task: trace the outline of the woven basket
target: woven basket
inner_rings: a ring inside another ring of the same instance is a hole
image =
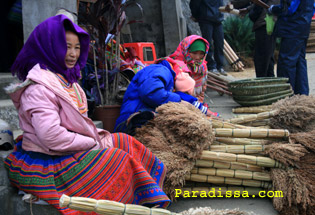
[[[282,83],[280,84],[265,85],[255,86],[242,86],[233,88],[229,88],[229,89],[232,93],[232,96],[243,96],[250,95],[254,96],[267,94],[277,92],[291,89],[291,87],[289,83]]]
[[[254,86],[271,85],[287,83],[288,82],[288,78],[281,77],[261,77],[263,78],[246,79],[230,82],[228,85],[229,88],[237,88],[247,86]]]
[[[275,102],[288,96],[291,96],[292,94],[292,92],[290,93],[279,96],[274,97],[266,99],[259,100],[253,101],[242,101],[234,99],[237,103],[243,106],[248,106],[246,107],[252,106],[269,105]]]
[[[233,95],[233,99],[239,101],[254,101],[267,99],[283,95],[286,95],[291,93],[292,96],[293,92],[290,88],[289,90],[287,90],[276,92],[266,94],[262,95],[245,96],[241,96]]]

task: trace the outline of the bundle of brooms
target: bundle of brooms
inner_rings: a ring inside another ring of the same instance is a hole
[[[242,123],[242,126],[251,121],[261,119],[263,115],[270,119],[268,125],[272,128],[280,128],[290,130],[289,141],[279,142],[269,139],[268,142],[262,142],[262,144],[269,144],[265,146],[265,152],[269,157],[278,161],[285,165],[286,169],[275,168],[271,168],[271,177],[273,185],[273,190],[281,190],[283,193],[283,198],[273,198],[274,207],[282,214],[290,214],[294,215],[301,214],[315,214],[315,125],[314,121],[315,115],[315,98],[311,96],[298,95],[278,101],[270,106],[265,107],[251,108],[235,109],[234,112],[242,112],[259,113],[249,116],[241,117],[229,120],[229,123],[233,122]],[[230,143],[232,140],[219,139],[219,144],[220,142]],[[269,117],[267,112],[261,112],[269,109]],[[247,140],[246,144],[253,143]],[[240,143],[240,140],[235,141]]]
[[[303,127],[303,123],[297,123],[298,116],[309,125],[311,123],[305,116],[315,117],[313,105],[315,104],[313,97],[293,96],[271,106],[258,107],[264,111],[270,109],[269,113],[258,113],[255,117],[251,116],[249,121],[244,117],[237,123],[250,122],[257,120],[269,119],[273,124],[272,129],[246,126],[234,123],[232,119],[228,122],[215,119],[211,120],[213,128],[210,137],[206,138],[208,142],[197,147],[194,145],[193,149],[205,149],[193,154],[197,157],[187,156],[190,149],[187,145],[196,144],[194,135],[199,135],[198,132],[189,131],[189,135],[183,131],[193,123],[192,129],[197,129],[196,122],[202,119],[203,115],[189,117],[184,114],[194,110],[187,111],[187,106],[182,106],[182,110],[178,112],[179,104],[168,104],[160,107],[163,111],[158,111],[159,120],[152,122],[138,130],[137,138],[151,149],[166,165],[169,170],[164,188],[165,192],[174,200],[174,188],[181,188],[185,181],[205,182],[209,186],[184,188],[189,193],[198,190],[211,190],[214,186],[222,190],[229,186],[234,185],[233,192],[238,191],[244,192],[253,189],[283,191],[283,198],[274,198],[275,208],[283,214],[287,214],[287,210],[292,209],[290,214],[312,214],[314,207],[314,188],[312,183],[303,177],[312,173],[310,177],[314,182],[314,169],[312,164],[305,167],[306,161],[311,162],[315,154],[311,151],[314,142],[311,135],[301,144],[301,136],[289,133],[293,125],[295,131],[297,127],[303,130],[310,126]],[[160,149],[156,152],[157,148],[161,147],[161,142],[166,142],[167,148]],[[167,119],[162,114],[169,113],[172,118]],[[177,166],[187,166],[188,168],[179,170]],[[182,132],[176,128],[183,123]],[[177,148],[183,145],[185,153]],[[171,153],[177,152],[176,156],[172,155],[167,158]],[[291,186],[287,186],[291,181],[295,182]],[[178,171],[181,177],[175,177]],[[299,111],[295,112],[296,107],[300,107]],[[160,130],[157,135],[153,130]],[[276,126],[280,120],[281,127]],[[203,125],[212,126],[204,122]],[[255,112],[252,107],[250,112]],[[202,131],[210,132],[206,129]]]
[[[236,185],[252,187],[261,187],[265,189],[271,188],[270,175],[263,172],[265,167],[281,167],[281,164],[267,157],[252,155],[225,153],[210,151],[214,136],[221,136],[260,137],[265,137],[282,138],[288,136],[288,131],[281,129],[279,130],[275,129],[271,130],[261,129],[222,129],[218,128],[212,130],[211,121],[202,114],[196,108],[189,104],[175,103],[169,103],[159,107],[157,117],[141,128],[136,131],[136,138],[150,149],[166,166],[168,170],[165,184],[163,189],[174,201],[175,189],[182,188],[186,180],[223,185]],[[240,149],[230,149],[233,150],[242,150],[245,152],[251,151],[250,154],[258,154],[263,151],[261,146],[243,147],[239,145]],[[215,170],[211,169],[211,162]]]

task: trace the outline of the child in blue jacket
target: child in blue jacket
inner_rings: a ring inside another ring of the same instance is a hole
[[[188,73],[181,72],[180,66],[178,64],[175,60],[168,58],[156,64],[153,64],[139,71],[134,77],[129,85],[124,97],[119,118],[117,119],[115,127],[115,132],[124,132],[133,135],[136,127],[139,127],[154,117],[154,112],[157,107],[168,102],[178,102],[185,101],[192,104],[208,116],[218,116],[218,114],[212,112],[205,106],[199,102],[197,98],[193,97],[194,91],[195,81],[190,77]]]

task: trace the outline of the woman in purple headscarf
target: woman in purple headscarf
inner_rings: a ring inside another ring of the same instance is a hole
[[[89,45],[89,36],[86,32],[63,15],[57,15],[46,20],[36,27],[25,44],[12,67],[12,71],[23,83],[6,88],[19,112],[20,126],[24,133],[17,140],[15,151],[11,153],[4,162],[9,170],[9,177],[12,184],[24,192],[29,193],[47,202],[55,207],[63,214],[78,214],[74,210],[59,207],[59,197],[63,194],[100,199],[114,200],[125,203],[157,205],[161,207],[167,207],[170,201],[162,189],[166,168],[152,153],[133,137],[119,133],[112,134],[102,129],[97,129],[91,119],[87,118],[87,103],[85,95],[77,82],[80,77],[80,71],[84,66],[87,60]]]

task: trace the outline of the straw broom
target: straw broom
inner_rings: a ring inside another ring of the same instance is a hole
[[[194,174],[204,175],[211,176],[217,176],[230,178],[247,179],[263,181],[271,181],[270,173],[262,172],[257,172],[242,170],[221,169],[215,168],[206,168],[196,167],[192,169],[191,173]]]
[[[261,128],[251,129],[243,129],[223,128],[215,128],[214,130],[213,128],[214,135],[217,137],[229,137],[248,138],[287,138],[289,135],[289,131],[285,129],[265,129]]]
[[[264,139],[257,139],[241,138],[237,138],[219,137],[215,137],[215,141],[229,145],[262,145],[267,144],[271,141],[270,140]]]
[[[214,184],[218,184],[237,185],[253,187],[261,187],[266,189],[270,189],[272,186],[272,184],[268,182],[265,181],[251,180],[244,179],[232,178],[217,176],[213,176],[194,174],[189,174],[191,175],[186,175],[185,179],[189,181],[201,182],[205,182]]]
[[[278,111],[276,110],[271,110],[273,111],[261,112],[263,113],[254,114],[246,116],[234,118],[227,120],[227,121],[232,123],[241,124],[250,122],[259,120],[268,119],[278,114]]]
[[[232,112],[235,113],[258,113],[270,111],[272,110],[272,105],[262,105],[264,106],[248,107],[240,107],[232,109]]]
[[[173,215],[177,214],[164,209],[154,208],[149,208],[141,205],[125,204],[113,201],[105,200],[98,200],[90,198],[80,197],[70,197],[64,194],[60,197],[59,203],[60,207],[67,207],[76,210],[87,212],[95,212],[99,214],[108,215],[120,215],[124,214],[135,215]]]
[[[264,145],[212,145],[214,146],[210,146],[210,151],[217,152],[221,152],[239,154],[257,154],[265,151]]]
[[[195,163],[195,167],[214,168],[226,169],[243,170],[253,171],[257,172],[261,172],[263,169],[264,168],[256,165],[248,164],[237,162],[223,162],[219,161],[201,160],[196,160]]]
[[[203,151],[200,159],[203,160],[219,161],[228,162],[238,162],[242,163],[251,164],[263,167],[278,168],[284,168],[284,165],[279,162],[272,159],[268,157],[263,157],[247,155],[238,155],[230,153],[215,152],[209,151]]]

